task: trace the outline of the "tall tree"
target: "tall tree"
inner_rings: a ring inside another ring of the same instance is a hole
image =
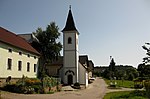
[[[40,77],[44,75],[46,73],[45,69],[45,65],[50,62],[57,59],[60,55],[60,52],[62,48],[62,44],[56,40],[58,39],[60,35],[58,26],[54,23],[56,22],[51,22],[46,28],[46,30],[42,30],[42,28],[38,28],[35,33],[34,31],[33,33],[37,39],[35,43],[35,40],[32,44],[34,48],[35,47],[41,54],[42,65],[39,68],[39,74],[38,76]]]
[[[146,54],[147,56],[143,58],[143,62],[146,63],[150,62],[150,47],[147,46],[150,46],[150,43],[144,43],[146,44],[141,47],[145,50],[146,50]]]
[[[114,72],[115,70],[115,63],[113,58],[112,58],[109,66],[109,70]]]
[[[142,77],[149,77],[150,79],[150,65],[149,64],[145,65],[147,64],[139,64],[138,67],[137,71],[138,69],[139,72],[139,76]]]
[[[144,43],[146,44],[141,47],[146,51],[146,57],[143,58],[143,63],[138,65],[138,69],[137,69],[139,72],[139,76],[142,77],[149,77],[150,79],[150,65],[146,63],[149,63],[150,61],[150,46],[149,48],[150,44],[150,43]]]

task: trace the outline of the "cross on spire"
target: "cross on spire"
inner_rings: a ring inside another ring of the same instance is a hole
[[[71,10],[71,5],[69,5],[69,10]]]

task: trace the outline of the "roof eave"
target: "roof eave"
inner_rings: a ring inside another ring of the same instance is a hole
[[[7,44],[10,46],[12,46],[20,49],[25,51],[38,55],[36,56],[40,56],[42,55],[38,52],[33,52],[22,48],[14,45],[0,40],[0,42]]]

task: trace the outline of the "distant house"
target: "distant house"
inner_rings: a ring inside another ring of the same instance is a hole
[[[88,85],[88,83],[90,79],[91,77],[92,79],[92,73],[93,71],[92,72],[93,69],[91,68],[95,66],[91,66],[94,64],[89,64],[90,62],[93,63],[90,59],[90,61],[89,63],[88,56],[86,55],[80,55],[79,58],[79,78],[80,84],[83,84]]]
[[[93,64],[92,60],[87,61],[89,62],[88,65],[89,63],[88,70],[88,77],[90,80],[93,76],[94,68],[94,62]]]
[[[58,57],[58,60],[56,60],[52,61],[52,63],[46,64],[46,72],[47,72],[49,76],[58,77],[60,76],[60,70],[63,66],[63,56]]]
[[[31,78],[36,78],[37,76],[37,69],[39,64],[38,63],[39,59],[38,61],[40,55],[26,40],[19,36],[1,27],[0,28],[0,81],[5,82],[6,77],[7,78],[10,77],[13,79],[17,79],[22,77],[23,75],[28,77]]]
[[[103,72],[107,69],[109,69],[109,67],[107,66],[97,66],[95,67],[94,68],[94,73],[102,73]]]
[[[25,39],[28,43],[32,43],[33,41],[38,42],[38,40],[33,33],[31,34],[32,33],[28,33],[24,34],[17,34],[20,36]]]
[[[28,43],[32,43],[34,39],[33,40],[33,36],[30,32],[29,34],[17,34],[20,36],[25,39]]]
[[[79,55],[79,59],[78,66],[79,64],[78,68],[79,74],[78,73],[79,77],[79,80],[80,84],[84,85],[88,85],[88,81],[91,80],[89,79],[93,77],[94,64],[93,64],[92,60],[88,60],[88,56],[86,55],[81,55],[80,57]],[[62,79],[63,82],[63,76],[62,78],[63,72],[63,60],[64,62],[63,56],[62,56],[57,59],[59,60],[54,61],[50,64],[47,64],[46,66],[46,70],[49,76],[58,77]],[[71,70],[70,71],[71,73]]]
[[[120,70],[124,70],[131,69],[135,68],[133,66],[123,65],[117,65],[116,64],[115,69]]]

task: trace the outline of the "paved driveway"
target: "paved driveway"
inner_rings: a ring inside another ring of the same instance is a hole
[[[87,89],[76,91],[65,91],[59,92],[52,94],[36,94],[26,95],[22,94],[6,93],[2,94],[2,99],[102,99],[104,96],[106,92],[106,86],[107,86],[104,81],[103,79],[97,78],[96,79],[92,84],[91,83]]]

